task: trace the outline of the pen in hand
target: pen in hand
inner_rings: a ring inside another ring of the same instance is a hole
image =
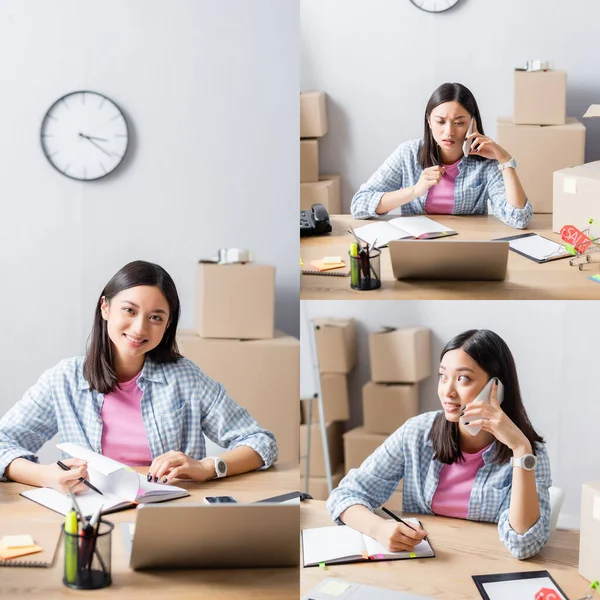
[[[393,512],[386,508],[382,506],[381,510],[390,516],[396,521],[401,523],[410,529],[416,532],[417,532],[417,529],[393,513]],[[422,539],[427,540],[427,536],[426,536]]]
[[[94,486],[88,481],[82,477],[79,477],[78,480],[89,488],[101,495],[103,495],[103,494],[99,489]],[[67,471],[71,470],[70,467],[66,465],[59,460],[58,462],[57,460],[57,465],[62,469],[66,471]]]

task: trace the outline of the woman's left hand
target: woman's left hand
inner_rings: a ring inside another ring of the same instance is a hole
[[[524,434],[512,421],[501,408],[497,398],[497,383],[494,382],[489,403],[468,403],[462,416],[465,422],[470,426],[480,426],[482,430],[490,432],[496,439],[504,444],[514,451],[518,450],[527,453],[531,452],[530,442]]]
[[[150,466],[147,478],[148,481],[167,483],[176,478],[191,479],[197,481],[205,481],[213,475],[205,463],[193,459],[189,457],[182,452],[174,451],[170,451],[155,458]]]
[[[497,160],[501,163],[509,161],[511,159],[511,155],[507,152],[492,139],[479,133],[475,127],[475,131],[465,139],[471,140],[471,145],[469,153],[471,155],[483,156],[484,158]]]

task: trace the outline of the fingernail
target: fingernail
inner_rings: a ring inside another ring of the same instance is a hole
[[[156,482],[158,481],[158,476],[155,476],[153,481]]]
[[[152,477],[151,473],[148,473],[147,476],[147,480],[149,483],[152,479]]]
[[[167,477],[164,477],[162,480],[163,483],[167,483]]]

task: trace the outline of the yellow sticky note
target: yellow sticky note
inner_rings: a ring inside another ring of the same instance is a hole
[[[325,594],[337,597],[344,593],[351,585],[344,582],[332,580],[327,582],[319,589],[319,593]]]
[[[410,558],[415,558],[417,557],[416,553],[412,552],[410,552],[409,555]]]
[[[577,194],[577,179],[572,177],[565,177],[563,180],[563,192],[570,194]]]
[[[22,556],[39,552],[40,552],[44,549],[38,545],[34,545],[20,548],[11,548],[9,549],[2,545],[0,545],[0,559],[5,560],[15,558]]]
[[[327,264],[336,263],[342,262],[341,261],[341,257],[339,256],[326,256],[325,258],[324,256],[323,262]]]
[[[2,537],[2,544],[7,548],[18,548],[36,545],[31,535],[11,535]]]

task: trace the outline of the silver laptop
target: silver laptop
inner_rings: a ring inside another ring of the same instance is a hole
[[[505,241],[466,241],[436,240],[399,240],[389,242],[390,255],[394,277],[398,279],[455,280],[480,280],[503,281],[506,276],[509,242]]]
[[[140,505],[137,509],[137,517],[134,532],[130,523],[121,523],[121,530],[126,553],[130,555],[130,567],[134,569],[244,568],[261,567],[298,567],[300,562],[299,525],[300,506],[273,504],[227,504],[221,505],[164,503],[158,504]]]

